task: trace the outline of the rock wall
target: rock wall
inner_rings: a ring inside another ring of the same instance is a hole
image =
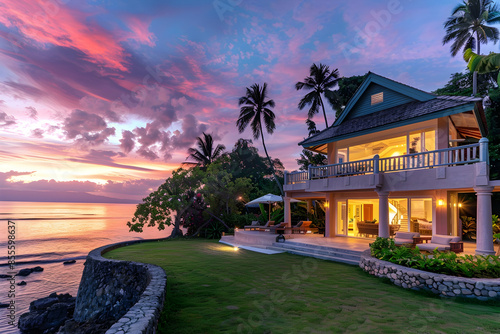
[[[491,279],[469,278],[459,277],[433,273],[406,267],[377,259],[371,256],[369,249],[362,254],[359,265],[365,272],[378,277],[386,277],[392,281],[395,285],[408,289],[421,290],[427,290],[442,296],[453,297],[458,297],[475,298],[479,300],[500,300],[500,279]]]
[[[141,240],[133,242],[126,242],[105,246],[91,251],[87,257],[78,292],[74,315],[74,320],[81,323],[99,323],[113,319],[117,322],[105,333],[155,333],[158,319],[164,303],[166,280],[166,275],[163,269],[157,266],[126,261],[120,261],[103,258],[102,254],[116,248],[150,240]]]

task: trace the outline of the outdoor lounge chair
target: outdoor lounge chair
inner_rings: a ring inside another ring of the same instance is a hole
[[[265,231],[267,228],[267,230],[274,225],[274,221],[268,221],[265,225],[261,226],[258,226],[256,229],[256,230],[261,231]]]
[[[420,237],[420,234],[417,232],[401,232],[399,231],[395,233],[394,240],[396,245],[411,244],[415,243],[414,242],[414,237]]]
[[[294,233],[301,233],[302,229],[301,231],[301,226],[303,225],[303,221],[298,222],[296,225],[295,225],[291,227],[286,227],[286,229],[291,231],[292,235]]]
[[[445,235],[437,235],[437,234],[432,236],[430,242],[426,243],[419,244],[417,245],[420,250],[423,250],[431,252],[435,249],[436,249],[437,247],[438,251],[443,251],[450,250],[451,246],[450,247],[450,242],[459,242],[461,241],[461,237],[457,236],[457,237]]]
[[[307,233],[307,232],[310,228],[312,221],[301,221],[296,225],[291,227],[291,233]]]
[[[262,229],[262,228],[258,230],[262,231],[270,231],[272,233],[276,233],[276,229],[279,228],[285,228],[287,223],[283,222],[277,225],[271,226],[270,226],[266,228]]]
[[[259,221],[252,221],[251,225],[248,225],[244,226],[244,230],[257,230],[262,227],[263,226],[261,226]]]

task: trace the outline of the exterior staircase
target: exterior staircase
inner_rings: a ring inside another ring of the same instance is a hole
[[[359,265],[361,255],[362,251],[350,250],[339,248],[331,247],[309,244],[288,240],[285,242],[274,242],[272,247],[267,247],[268,249],[285,251],[292,254],[307,256],[329,261],[340,262],[353,265]]]

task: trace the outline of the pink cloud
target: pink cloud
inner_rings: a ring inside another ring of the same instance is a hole
[[[0,6],[2,12],[0,22],[9,28],[16,27],[25,36],[43,45],[48,43],[53,45],[67,47],[79,50],[86,54],[90,62],[126,72],[126,53],[111,33],[102,28],[94,22],[87,20],[90,15],[86,13],[76,11],[56,2],[48,2],[41,0],[4,0]]]
[[[147,45],[151,47],[155,46],[155,42],[156,38],[154,34],[149,31],[149,26],[152,20],[143,17],[129,16],[126,20],[128,27],[133,33],[129,38],[130,39],[136,40],[143,44]]]

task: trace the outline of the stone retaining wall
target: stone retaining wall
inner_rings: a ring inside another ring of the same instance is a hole
[[[371,257],[369,249],[362,254],[359,265],[365,272],[378,277],[386,277],[392,281],[395,285],[400,286],[406,289],[423,290],[427,290],[442,296],[475,298],[482,301],[491,300],[500,300],[500,279],[487,279],[458,277],[428,272],[406,267]]]
[[[167,277],[163,269],[157,266],[127,261],[122,261],[107,259],[101,255],[117,248],[143,242],[157,240],[139,240],[137,241],[124,242],[97,248],[88,254],[78,291],[74,315],[74,320],[78,322],[101,322],[112,319],[118,320],[106,333],[112,334],[117,333],[155,333],[157,322],[163,307]]]

